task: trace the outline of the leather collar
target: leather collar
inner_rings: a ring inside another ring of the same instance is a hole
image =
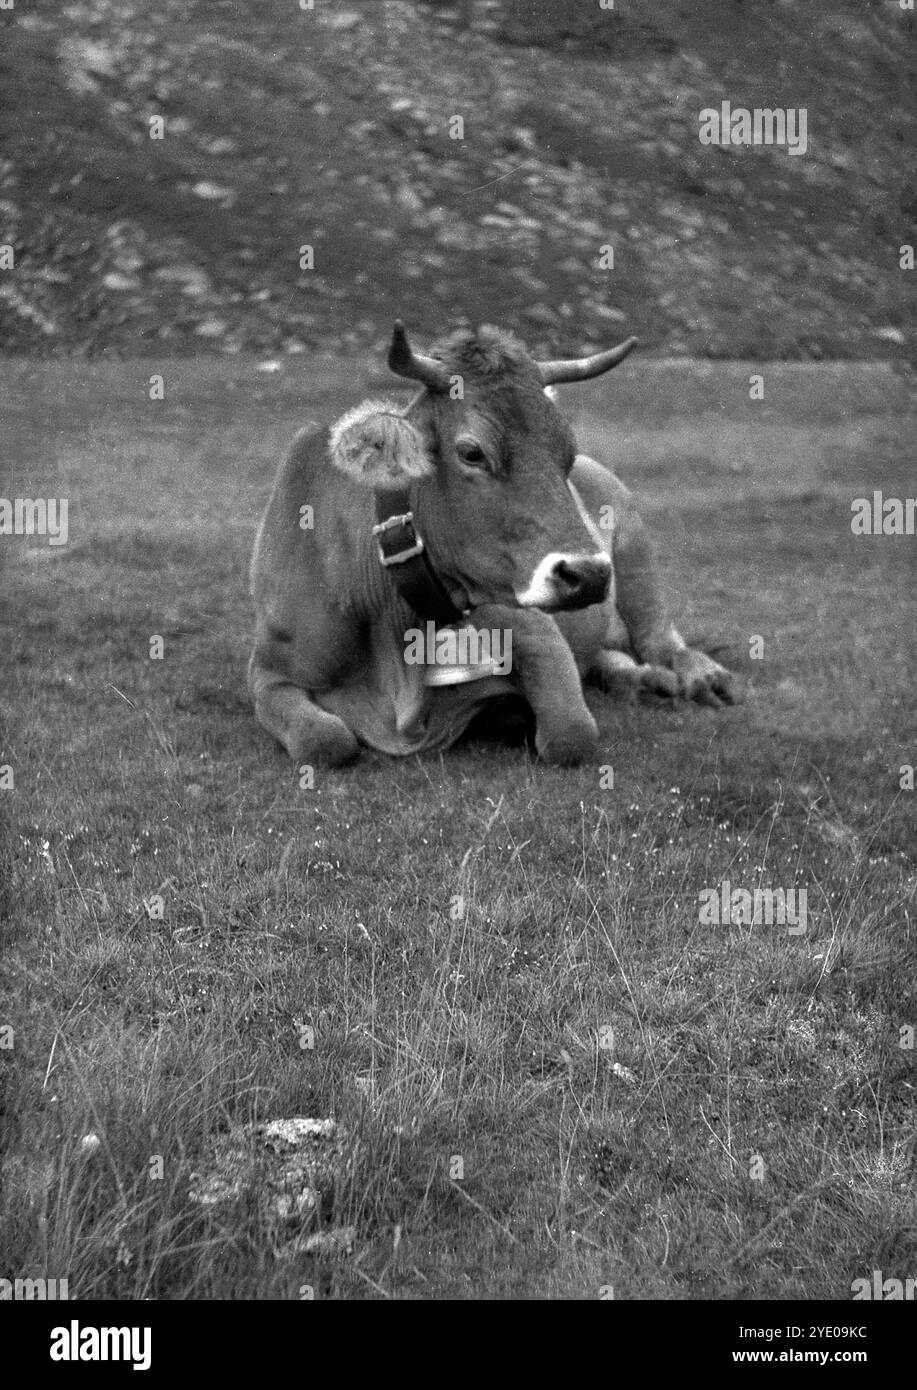
[[[461,588],[447,587],[437,576],[422,539],[415,526],[407,488],[399,488],[376,491],[376,510],[377,524],[371,529],[377,542],[379,559],[402,597],[420,618],[442,624],[453,624],[468,614],[470,607],[468,596]]]

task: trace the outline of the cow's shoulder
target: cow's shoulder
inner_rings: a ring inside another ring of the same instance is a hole
[[[612,508],[613,523],[611,527],[618,537],[639,523],[636,501],[630,489],[610,469],[587,455],[579,454],[576,458],[571,472],[570,479],[593,518],[609,530],[608,523],[602,519],[608,517],[607,508]]]
[[[577,490],[602,532],[610,533],[614,569],[615,603],[632,638],[659,629],[665,620],[659,585],[656,553],[639,512],[635,497],[627,486],[609,469],[588,456],[577,456],[571,477]]]

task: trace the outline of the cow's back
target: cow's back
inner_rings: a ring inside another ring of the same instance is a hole
[[[348,615],[362,600],[357,588],[366,565],[358,558],[364,531],[370,535],[369,504],[361,492],[327,464],[327,428],[308,427],[297,434],[281,464],[256,539],[251,567],[251,590],[256,606],[256,641],[266,662],[315,688],[339,681],[360,657],[355,642],[347,641]]]

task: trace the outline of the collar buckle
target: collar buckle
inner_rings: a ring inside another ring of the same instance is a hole
[[[392,516],[372,526],[372,534],[376,536],[380,563],[385,567],[403,563],[423,553],[425,544],[415,530],[412,511]],[[386,550],[383,538],[388,532],[401,527],[405,533],[406,546],[391,554]]]

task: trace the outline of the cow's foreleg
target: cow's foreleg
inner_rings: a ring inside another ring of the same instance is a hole
[[[634,516],[615,538],[614,555],[617,609],[626,627],[632,648],[639,659],[642,685],[662,693],[676,693],[699,702],[715,705],[734,702],[732,674],[705,653],[689,647],[666,615],[656,571],[655,558],[639,517]],[[664,676],[673,675],[677,683],[676,690],[666,690]],[[602,658],[618,654],[605,652]]]
[[[477,628],[499,629],[512,632],[511,679],[533,710],[536,722],[535,744],[539,756],[547,762],[568,765],[582,762],[594,753],[598,739],[597,726],[584,701],[581,679],[571,648],[551,616],[541,610],[510,608],[499,605],[484,605],[473,612],[473,622]]]
[[[296,763],[320,766],[341,766],[354,760],[359,754],[358,739],[339,717],[323,710],[313,703],[308,694],[285,675],[266,664],[257,647],[252,655],[248,670],[248,685],[258,721],[267,732],[277,739]]]
[[[679,695],[679,681],[675,672],[660,665],[639,662],[627,653],[616,649],[602,649],[597,655],[589,674],[607,692],[620,699],[634,698],[643,691],[670,697]]]

